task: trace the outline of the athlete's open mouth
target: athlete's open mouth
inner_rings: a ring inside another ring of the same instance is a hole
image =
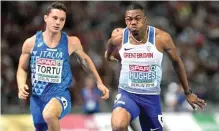
[[[137,28],[137,26],[132,26],[131,28],[132,30],[136,30]]]
[[[137,26],[131,26],[130,31],[133,32],[138,32],[138,30]]]
[[[54,27],[57,31],[59,28],[60,27],[55,27],[54,25]]]

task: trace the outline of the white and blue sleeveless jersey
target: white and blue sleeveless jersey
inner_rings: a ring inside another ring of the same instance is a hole
[[[49,48],[44,42],[42,38],[42,31],[38,31],[36,34],[36,38],[33,50],[31,56],[30,64],[31,70],[32,93],[34,95],[40,96],[44,96],[62,93],[63,92],[72,84],[72,75],[69,62],[68,43],[68,39],[66,33],[62,32],[61,34],[61,38],[56,48]]]
[[[122,46],[119,52],[121,59],[121,63],[122,65],[120,74],[119,87],[120,88],[129,92],[139,94],[147,94],[156,95],[160,94],[160,86],[162,75],[162,71],[161,66],[163,57],[162,53],[158,51],[155,45],[155,27],[149,26],[148,37],[147,41],[145,44],[137,45],[131,44],[129,40],[130,33],[128,29],[129,28],[125,28],[123,34]]]

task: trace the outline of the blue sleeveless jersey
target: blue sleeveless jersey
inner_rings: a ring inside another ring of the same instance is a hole
[[[56,48],[49,48],[44,42],[42,38],[42,31],[38,31],[36,34],[36,39],[34,47],[31,56],[30,66],[31,68],[32,93],[34,95],[40,96],[45,95],[49,95],[63,93],[72,83],[72,75],[69,62],[68,43],[68,41],[66,33],[62,32],[60,41],[59,42]]]

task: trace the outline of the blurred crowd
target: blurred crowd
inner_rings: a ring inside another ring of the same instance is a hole
[[[209,103],[216,106],[219,102],[219,71],[219,2],[207,1],[209,2],[190,2],[186,1],[182,2],[158,2],[154,1],[146,2],[141,1],[141,5],[145,8],[148,24],[164,30],[170,33],[178,49],[178,53],[181,57],[188,75],[189,85],[198,96],[204,99]],[[85,1],[81,2],[77,1],[62,2],[68,7],[66,23],[64,29],[69,35],[74,35],[80,38],[85,51],[93,60],[105,84],[110,90],[111,95],[110,99],[104,102],[108,107],[106,111],[111,111],[113,102],[117,89],[120,68],[120,64],[115,62],[108,62],[103,58],[106,47],[106,43],[113,29],[117,27],[125,27],[124,16],[125,8],[132,2],[117,2]],[[18,92],[16,81],[16,72],[23,42],[29,37],[34,35],[36,31],[44,29],[44,23],[43,16],[47,6],[52,2],[39,2],[18,1],[14,2],[1,2],[1,52],[1,109],[2,113],[27,113],[29,110],[29,101],[19,100],[17,96]],[[164,55],[163,64],[163,78],[161,86],[162,90],[161,94],[163,103],[163,111],[187,111],[191,110],[185,101],[184,95],[171,62],[166,55]],[[95,113],[100,111],[100,107],[94,107],[95,101],[98,106],[102,103],[98,91],[93,90],[94,94],[94,101],[87,104],[86,100],[92,99],[87,94],[92,83],[92,78],[85,78],[86,74],[81,67],[74,56],[72,56],[71,64],[74,77],[74,83],[71,89],[73,103],[72,107],[84,108],[84,112],[90,114],[89,109],[93,109]],[[28,81],[30,87],[30,79]],[[94,83],[93,88],[96,88]]]

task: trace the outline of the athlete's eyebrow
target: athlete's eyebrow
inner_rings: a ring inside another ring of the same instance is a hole
[[[130,16],[126,16],[126,17],[133,18],[137,17],[141,17],[140,13],[139,15],[133,16],[135,17]]]

